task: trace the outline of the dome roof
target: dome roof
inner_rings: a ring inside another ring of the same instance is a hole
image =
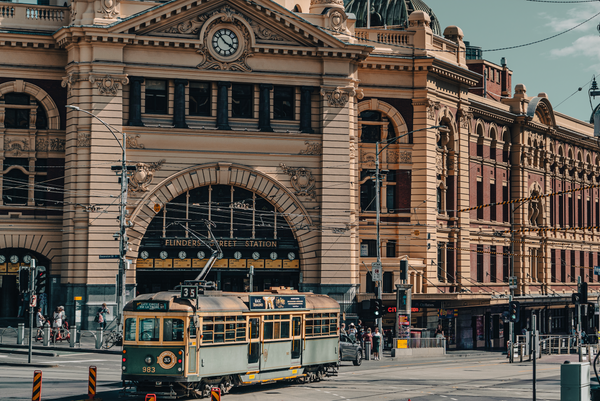
[[[442,32],[437,18],[430,7],[427,6],[423,0],[371,0],[371,6],[372,10],[371,17],[371,26],[399,26],[408,27],[408,16],[414,11],[424,11],[431,17],[431,28],[434,34],[442,36]],[[346,12],[355,14],[357,19],[357,27],[366,27],[366,14],[367,0],[344,0]]]

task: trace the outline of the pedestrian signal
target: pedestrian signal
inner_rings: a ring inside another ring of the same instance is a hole
[[[28,267],[26,267],[22,266],[19,271],[19,289],[20,293],[24,293],[29,292],[29,271]]]
[[[520,316],[520,303],[517,301],[511,301],[509,304],[509,320],[514,323],[519,322]]]
[[[572,296],[572,303],[576,305],[578,305],[582,303],[581,300],[581,294],[579,293],[573,293]]]
[[[37,269],[35,281],[35,292],[37,293],[41,293],[45,292],[46,282],[46,270],[44,266],[39,266]]]

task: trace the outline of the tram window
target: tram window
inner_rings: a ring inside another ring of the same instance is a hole
[[[127,318],[125,324],[125,341],[135,341],[137,319],[133,318]]]
[[[236,337],[236,324],[234,323],[227,323],[225,326],[226,331],[225,332],[225,340],[226,342],[230,342],[235,341]]]
[[[240,323],[237,323],[236,328],[237,326],[236,333],[236,341],[245,341],[246,339],[246,323],[244,322]]]
[[[265,322],[264,325],[264,331],[263,338],[266,340],[273,339],[273,322]]]
[[[212,343],[214,339],[214,323],[213,325],[214,318],[212,317],[204,317],[203,319],[202,334],[202,339],[203,343]]]
[[[291,357],[292,359],[296,359],[300,358],[301,350],[301,340],[293,340],[292,343],[292,348]]]
[[[256,363],[259,361],[260,353],[259,354],[260,348],[260,342],[254,342],[249,345],[249,349],[248,362],[249,364]]]
[[[288,321],[282,321],[281,324],[281,334],[280,338],[289,338],[290,326],[290,322]]]
[[[166,317],[163,321],[163,341],[183,341],[184,323],[183,319],[166,319]]]
[[[298,336],[301,335],[301,317],[293,317],[292,322],[293,320],[293,334],[294,336]]]
[[[307,315],[306,328],[306,336],[314,336],[329,335],[332,333],[337,333],[337,314],[333,313],[325,313],[321,314],[311,314]],[[330,317],[334,317],[334,319],[330,319]]]
[[[160,319],[156,318],[142,318],[140,320],[139,341],[159,341]]]
[[[196,338],[196,327],[194,323],[194,319],[190,317],[189,322],[189,337],[192,338]]]
[[[250,338],[253,339],[258,339],[259,337],[259,319],[250,319]]]
[[[215,324],[214,327],[214,342],[216,343],[220,343],[225,342],[225,324]]]

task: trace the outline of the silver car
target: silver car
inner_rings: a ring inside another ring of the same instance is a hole
[[[344,334],[340,335],[339,357],[339,361],[352,361],[355,366],[360,366],[362,361],[362,348],[360,343],[354,339]]]

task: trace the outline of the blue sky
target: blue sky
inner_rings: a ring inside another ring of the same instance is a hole
[[[600,74],[600,35],[597,29],[600,19],[600,15],[580,27],[553,39],[534,45],[508,50],[483,52],[484,59],[499,64],[502,57],[506,58],[508,66],[513,72],[513,94],[515,85],[519,83],[525,84],[528,96],[535,96],[541,92],[546,92],[556,111],[584,120],[589,121],[591,110],[588,94],[589,82],[594,74]],[[451,25],[459,26],[464,32],[466,41],[485,50],[519,45],[546,38],[571,28],[600,12],[600,1],[585,3],[552,3],[521,0],[425,0],[439,19],[442,30]],[[595,107],[600,102],[600,96],[591,101]],[[583,89],[566,101],[579,87]],[[600,86],[600,77],[596,78]]]

